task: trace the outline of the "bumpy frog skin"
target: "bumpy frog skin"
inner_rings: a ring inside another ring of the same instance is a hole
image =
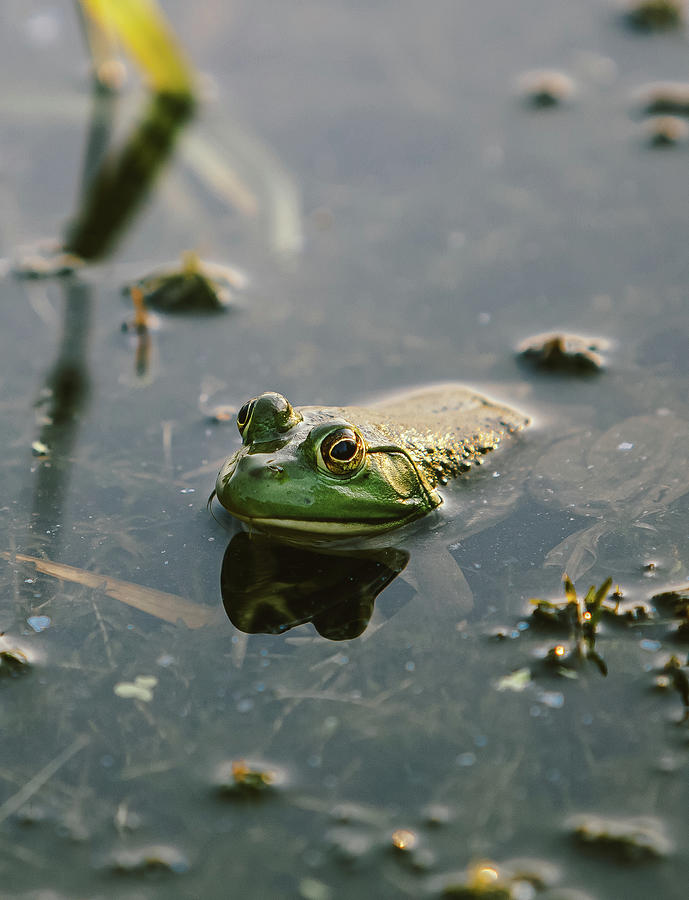
[[[460,385],[449,384],[410,393],[367,407],[293,407],[281,394],[267,392],[247,402],[238,413],[237,422],[244,445],[226,460],[217,477],[216,494],[221,504],[236,517],[262,530],[307,536],[340,537],[372,534],[396,528],[429,512],[443,501],[436,488],[480,463],[484,454],[497,448],[503,438],[529,424],[525,415],[497,404]]]

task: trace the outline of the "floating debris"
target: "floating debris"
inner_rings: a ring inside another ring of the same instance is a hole
[[[678,618],[682,619],[689,618],[689,589],[684,586],[673,590],[661,592],[652,596],[651,601],[661,612],[674,618]]]
[[[652,116],[642,124],[648,143],[655,147],[673,147],[680,143],[685,142],[689,137],[689,125],[684,119],[674,115]]]
[[[402,828],[398,828],[393,831],[391,835],[391,845],[397,850],[403,852],[409,852],[413,850],[418,846],[419,840],[418,835],[410,829]]]
[[[422,811],[422,816],[425,823],[430,826],[440,826],[448,824],[452,821],[453,815],[451,808],[445,804],[433,803],[426,806]]]
[[[52,240],[42,241],[20,253],[12,266],[13,273],[19,278],[34,279],[68,276],[84,266],[85,262],[81,257],[73,253],[66,252],[64,246]]]
[[[567,827],[578,842],[611,855],[623,861],[642,861],[666,857],[673,851],[673,845],[665,833],[664,826],[659,820],[649,817],[611,818],[593,814],[580,814],[568,820]]]
[[[637,91],[634,97],[635,104],[646,114],[665,114],[683,116],[689,115],[689,82],[671,81],[660,81],[646,84]]]
[[[652,597],[651,601],[662,614],[670,617],[676,622],[672,635],[675,639],[684,642],[689,640],[689,591],[685,586],[678,589],[659,593]]]
[[[602,352],[610,348],[610,342],[602,338],[592,338],[561,332],[539,334],[527,339],[518,346],[517,351],[522,360],[535,367],[551,371],[573,374],[594,374],[603,370],[604,364]]]
[[[511,879],[513,883],[528,883],[539,891],[555,885],[561,877],[560,869],[555,864],[543,859],[523,857],[518,857],[507,860],[500,864],[500,870]]]
[[[224,309],[231,303],[235,291],[243,289],[248,281],[242,273],[230,267],[210,263],[202,262],[196,253],[188,252],[182,255],[181,266],[154,273],[125,288],[128,293],[139,289],[146,304],[154,308],[167,312],[216,312]]]
[[[609,602],[604,603],[602,611],[604,619],[610,623],[627,624],[638,624],[644,622],[651,622],[657,618],[653,607],[645,601],[634,600],[636,601],[615,601],[612,607]],[[615,593],[609,599],[614,600]]]
[[[33,455],[37,457],[44,458],[49,457],[51,452],[49,446],[40,440],[36,440],[32,442],[31,448]]]
[[[496,681],[495,686],[496,690],[503,691],[522,692],[532,684],[531,672],[529,668],[525,667],[516,670],[501,678]]]
[[[133,848],[119,851],[110,858],[110,867],[113,871],[123,874],[137,874],[151,872],[182,874],[188,871],[190,867],[188,858],[180,851],[172,845],[151,845],[143,847]]]
[[[286,779],[284,772],[258,762],[250,762],[243,759],[227,761],[219,766],[216,775],[215,784],[221,794],[228,795],[251,797],[257,797],[283,784]]]
[[[436,862],[436,857],[432,850],[428,847],[421,846],[418,834],[413,830],[406,828],[399,828],[394,830],[390,836],[390,840],[393,851],[399,858],[416,870],[430,870]]]
[[[151,336],[151,331],[159,326],[158,319],[147,310],[142,289],[134,285],[129,289],[134,309],[134,319],[122,323],[122,331],[136,336],[134,372],[139,379],[149,374],[152,347]]]
[[[38,615],[34,616],[27,617],[27,624],[31,627],[34,632],[39,633],[47,629],[51,625],[51,621],[50,617],[43,615]]]
[[[154,676],[146,676],[142,675],[135,678],[133,682],[120,682],[115,685],[113,690],[117,696],[128,699],[134,699],[149,703],[153,698],[153,690],[158,683],[158,679]]]
[[[26,654],[21,650],[15,647],[9,647],[4,649],[0,649],[0,676],[4,675],[9,676],[16,676],[28,670],[30,663]]]
[[[671,30],[679,27],[684,23],[686,8],[686,3],[682,0],[633,0],[627,4],[627,8],[624,13],[624,19],[634,29],[646,31]]]
[[[557,106],[572,100],[576,93],[576,84],[573,78],[563,72],[556,70],[541,69],[529,71],[519,76],[517,80],[517,90],[529,105],[541,108],[545,108]]]
[[[444,897],[466,900],[518,900],[523,897],[533,897],[535,889],[539,891],[552,885],[561,877],[558,868],[544,860],[521,858],[499,863],[485,860],[472,864],[464,872],[448,873],[430,880],[431,893],[437,893]]]

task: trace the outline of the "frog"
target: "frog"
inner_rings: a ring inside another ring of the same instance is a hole
[[[460,384],[446,383],[398,393],[364,406],[329,407],[313,406],[294,407],[284,396],[271,390],[244,402],[237,415],[237,425],[243,445],[226,460],[219,471],[213,495],[234,517],[262,532],[286,535],[293,539],[367,537],[400,528],[434,511],[444,502],[443,489],[450,481],[460,479],[530,423],[529,416]]]

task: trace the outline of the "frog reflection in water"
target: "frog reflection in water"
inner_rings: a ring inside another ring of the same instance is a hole
[[[215,492],[220,503],[234,516],[261,530],[286,535],[293,539],[334,538],[368,536],[399,527],[430,512],[443,502],[437,489],[481,462],[486,453],[496,449],[505,437],[529,424],[525,415],[498,404],[460,385],[449,384],[412,392],[369,407],[303,407],[296,410],[280,393],[265,393],[243,405],[236,419],[244,445],[225,462],[217,477]]]
[[[405,568],[409,559],[408,552],[392,547],[334,550],[283,542],[267,535],[239,532],[233,536],[226,550],[221,571],[221,591],[225,610],[233,625],[242,632],[280,634],[309,622],[322,637],[335,641],[349,640],[360,636],[368,625],[374,611],[375,600]],[[409,599],[409,589],[398,585],[393,593],[393,605],[398,607]]]

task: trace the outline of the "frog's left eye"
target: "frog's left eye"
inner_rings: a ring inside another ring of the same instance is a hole
[[[256,402],[256,398],[253,398],[242,406],[237,414],[237,426],[241,436],[243,434],[251,418],[254,408]]]
[[[319,461],[330,474],[341,475],[352,474],[360,468],[365,458],[365,447],[361,435],[352,428],[340,428],[326,436],[319,446]]]

